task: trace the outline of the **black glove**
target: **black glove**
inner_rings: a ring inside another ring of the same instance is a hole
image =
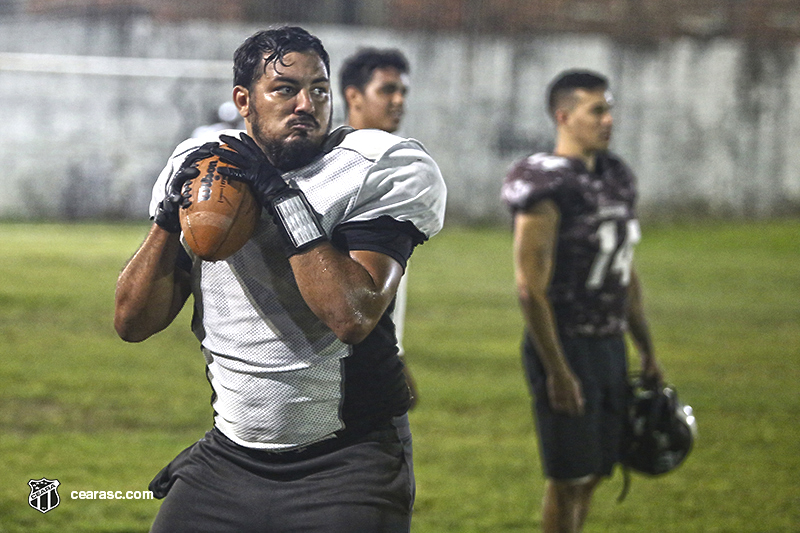
[[[289,187],[283,179],[279,170],[274,167],[254,140],[243,132],[240,139],[226,135],[221,135],[220,140],[233,150],[217,147],[211,150],[222,161],[235,167],[219,167],[217,171],[229,178],[248,183],[260,204],[268,210],[283,239],[285,253],[289,257],[326,241],[327,237],[316,213],[301,190]]]
[[[186,182],[198,176],[200,171],[193,165],[198,161],[213,156],[211,149],[220,145],[216,142],[210,142],[204,144],[187,156],[176,173],[170,178],[165,187],[166,193],[164,198],[158,205],[153,219],[156,224],[170,233],[180,233],[181,229],[179,217],[179,211],[181,207],[185,208],[191,205],[190,192],[184,188]]]
[[[273,197],[289,187],[282,178],[279,170],[274,167],[260,148],[251,137],[242,132],[241,139],[226,135],[221,135],[220,140],[229,146],[231,150],[221,147],[214,148],[213,153],[224,162],[234,166],[235,168],[219,166],[218,172],[230,178],[244,182],[248,184],[261,205],[268,208]]]

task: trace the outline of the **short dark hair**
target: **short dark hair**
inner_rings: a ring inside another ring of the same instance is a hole
[[[604,90],[609,87],[609,83],[606,77],[598,73],[586,70],[569,70],[561,73],[550,83],[547,93],[548,97],[547,102],[548,110],[551,116],[554,116],[557,109],[564,104],[567,99],[573,97],[573,92],[577,89],[582,89],[591,91],[600,89]]]
[[[353,55],[346,59],[340,72],[340,88],[343,98],[347,87],[354,86],[362,92],[372,77],[373,73],[376,69],[393,67],[403,74],[409,73],[409,64],[403,53],[396,49],[362,48]]]
[[[284,58],[287,53],[294,52],[314,52],[321,58],[330,76],[330,60],[328,54],[319,38],[311,34],[304,29],[296,26],[283,26],[260,31],[252,35],[241,44],[234,53],[234,84],[250,89],[255,82],[263,75],[266,65],[276,62],[286,66]],[[265,61],[264,54],[268,54]]]

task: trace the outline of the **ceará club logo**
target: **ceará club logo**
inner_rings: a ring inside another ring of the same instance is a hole
[[[59,480],[50,480],[46,478],[42,478],[38,480],[30,480],[28,484],[31,490],[28,500],[31,507],[43,513],[47,512],[58,506],[60,502],[60,498],[58,494],[57,489],[60,484]]]

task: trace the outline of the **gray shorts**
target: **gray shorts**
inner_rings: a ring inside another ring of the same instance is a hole
[[[627,401],[627,362],[625,341],[622,336],[599,338],[562,338],[562,344],[568,363],[581,382],[585,399],[585,415],[578,417],[572,417],[552,411],[547,393],[544,369],[532,344],[526,340],[523,350],[523,361],[534,399],[534,410],[539,440],[539,448],[544,472],[546,477],[558,480],[576,480],[590,475],[609,476],[615,464],[619,462]]]
[[[395,419],[395,427],[373,432],[346,445],[315,445],[305,451],[274,454],[242,447],[231,441],[215,428],[173,460],[150,484],[157,497],[167,492],[150,532],[233,533],[408,533],[415,490],[411,453],[411,437],[406,416]]]

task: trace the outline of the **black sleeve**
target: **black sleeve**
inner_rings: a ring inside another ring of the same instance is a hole
[[[193,264],[193,262],[191,258],[183,246],[181,246],[178,252],[178,255],[176,259],[176,266],[182,270],[187,272],[191,272]]]
[[[401,222],[389,216],[385,215],[373,220],[360,222],[350,222],[342,224],[333,229],[332,244],[343,251],[363,250],[379,252],[392,257],[405,268],[415,246],[424,242],[427,238],[409,221]]]
[[[528,210],[537,203],[545,199],[557,199],[564,182],[563,177],[550,170],[545,170],[539,165],[531,164],[528,160],[524,160],[511,167],[505,179],[501,189],[501,197],[512,213]]]

